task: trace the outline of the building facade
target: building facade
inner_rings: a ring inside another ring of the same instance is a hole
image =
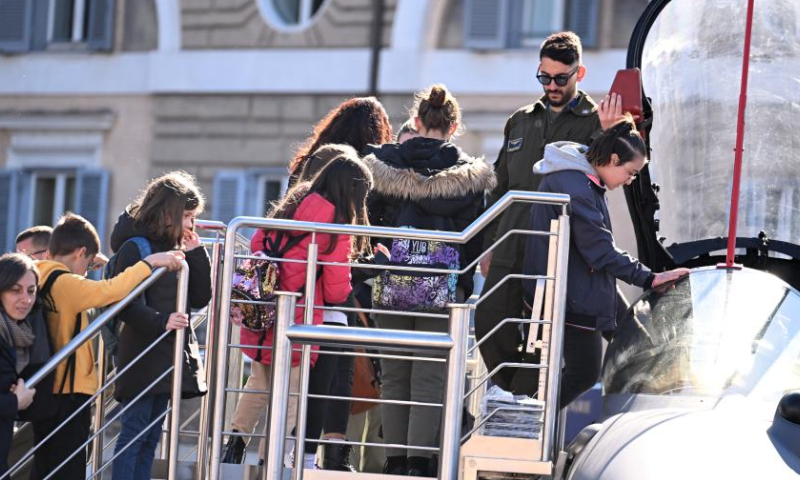
[[[617,69],[623,68],[629,35],[648,0],[0,0],[0,238],[8,251],[18,230],[34,224],[51,224],[65,209],[79,212],[95,223],[105,240],[117,216],[151,177],[179,168],[197,176],[210,204],[204,217],[226,221],[239,214],[258,215],[286,188],[288,159],[328,110],[349,97],[375,93],[386,107],[396,128],[405,120],[414,92],[434,83],[446,83],[463,107],[466,133],[456,141],[467,151],[493,161],[500,147],[505,119],[516,109],[537,99],[542,90],[535,80],[539,43],[551,32],[571,28],[584,38],[587,77],[580,87],[597,97],[606,93]]]

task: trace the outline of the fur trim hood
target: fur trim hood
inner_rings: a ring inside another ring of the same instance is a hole
[[[495,173],[483,159],[470,157],[450,143],[426,139],[414,138],[401,145],[389,144],[373,148],[371,153],[362,159],[373,173],[375,191],[386,196],[414,201],[438,198],[458,198],[491,190],[496,186]],[[425,147],[425,153],[433,154],[422,159],[418,153],[423,149],[417,147]],[[437,147],[433,152],[431,146]]]

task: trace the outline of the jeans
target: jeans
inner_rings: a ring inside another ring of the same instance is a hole
[[[155,423],[148,431],[134,441],[134,438],[167,410],[169,399],[168,394],[160,394],[151,396],[145,396],[132,404],[128,401],[122,402],[123,407],[129,407],[122,415],[122,426],[114,451],[115,455],[122,451],[112,464],[112,479],[117,480],[150,480],[153,461],[162,430],[163,418]]]

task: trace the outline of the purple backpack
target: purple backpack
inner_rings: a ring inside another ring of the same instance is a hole
[[[447,304],[456,302],[457,273],[444,273],[440,274],[397,271],[384,271],[376,278],[373,290],[373,306],[379,309],[418,312],[438,313],[446,311]],[[443,242],[407,239],[394,239],[391,250],[390,265],[431,268],[454,270],[459,268],[459,254],[457,249]]]

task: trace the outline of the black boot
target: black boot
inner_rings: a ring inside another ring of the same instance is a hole
[[[236,436],[230,436],[222,452],[221,463],[236,464],[241,464],[243,461],[246,445],[242,437]],[[233,432],[238,432],[234,429]]]
[[[425,477],[431,477],[430,472],[430,459],[423,457],[408,457],[408,467],[407,474],[408,476]]]
[[[351,465],[349,460],[352,449],[352,445],[332,444],[326,444],[324,447],[323,470],[346,471],[356,473],[357,471],[354,466]]]
[[[407,464],[407,460],[406,456],[387,456],[386,462],[384,466],[383,473],[387,474],[398,475],[407,475],[408,470]]]

